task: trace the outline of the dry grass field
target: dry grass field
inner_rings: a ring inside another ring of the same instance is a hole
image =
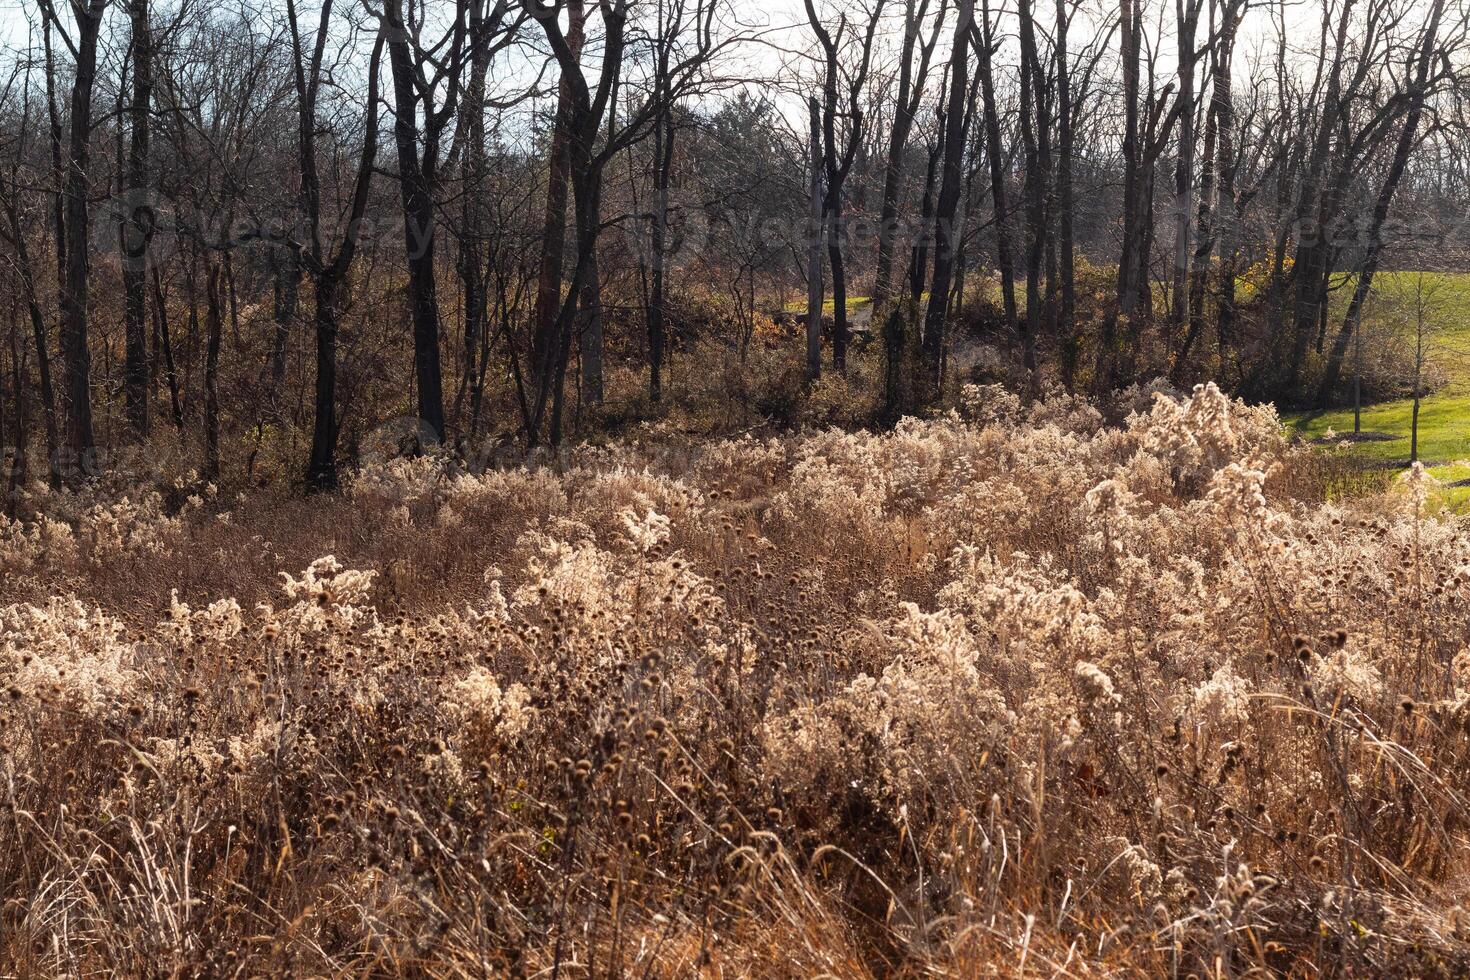
[[[878,435],[825,431],[699,443],[665,432],[532,465],[473,473],[443,457],[370,465],[341,494],[303,499],[108,489],[33,498],[44,519],[0,528],[4,599],[0,619],[0,974],[24,976],[488,976],[1463,975],[1470,966],[1466,774],[1470,769],[1470,537],[1461,519],[1426,512],[1434,492],[1421,470],[1371,496],[1334,493],[1336,458],[1285,444],[1276,416],[1203,387],[1186,399],[1134,390],[1116,426],[1083,401],[1056,397],[1026,409],[997,389],[967,388],[963,410]]]

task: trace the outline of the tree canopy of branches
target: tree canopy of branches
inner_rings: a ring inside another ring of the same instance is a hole
[[[982,0],[814,0],[758,12],[727,0],[327,0],[306,9],[301,0],[45,0],[14,20],[0,70],[0,281],[14,311],[0,359],[8,382],[7,441],[50,457],[36,470],[58,483],[96,476],[127,446],[176,437],[211,479],[225,468],[262,480],[282,468],[308,489],[336,487],[340,469],[386,438],[401,450],[471,452],[477,444],[556,445],[618,420],[656,417],[728,368],[769,354],[818,386],[825,353],[844,384],[873,387],[872,424],[891,424],[988,370],[1033,396],[1051,386],[1103,391],[1165,375],[1177,385],[1210,379],[1254,399],[1327,406],[1358,390],[1360,366],[1348,358],[1383,269],[1455,267],[1465,247],[1467,8],[1444,0],[1317,0],[1296,7],[1257,0]]]

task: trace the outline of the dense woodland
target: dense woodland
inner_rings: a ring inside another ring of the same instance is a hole
[[[120,447],[176,430],[207,478],[267,459],[307,487],[331,487],[386,425],[415,446],[551,445],[723,397],[722,421],[791,423],[818,378],[837,377],[821,418],[878,425],[942,402],[958,382],[1002,380],[1023,391],[1105,392],[1161,375],[1182,386],[1208,377],[1247,398],[1312,407],[1364,397],[1362,354],[1353,347],[1375,272],[1396,265],[1453,268],[1464,248],[1466,9],[1448,0],[1356,0],[1303,6],[1238,0],[1036,6],[927,0],[759,9],[711,0],[543,4],[473,0],[204,4],[195,0],[40,0],[11,23],[0,105],[0,175],[6,312],[3,436],[16,455],[12,487],[49,469],[54,480],[97,474]],[[712,394],[710,376],[740,383]]]
[[[1464,0],[561,0],[0,0],[0,634],[0,975],[30,977],[1209,977],[1470,977],[1470,403],[1468,259],[1470,11]]]

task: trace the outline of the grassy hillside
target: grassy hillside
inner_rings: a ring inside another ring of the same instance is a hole
[[[1446,376],[1446,384],[1421,401],[1419,424],[1419,457],[1436,477],[1449,483],[1470,478],[1470,274],[1425,273],[1424,288],[1434,307],[1434,329],[1426,341],[1427,359]],[[1412,399],[1404,399],[1363,406],[1360,427],[1370,437],[1356,443],[1352,452],[1390,466],[1408,466],[1412,417]],[[1354,432],[1353,410],[1308,413],[1287,418],[1292,430],[1309,438],[1323,438],[1329,431],[1346,436]],[[1414,295],[1417,273],[1380,273],[1375,282],[1375,293],[1384,298],[1410,299]],[[1339,322],[1352,292],[1349,286],[1333,293],[1333,322]],[[1470,506],[1470,488],[1454,488],[1450,496],[1457,507]],[[1383,299],[1369,309],[1369,319],[1385,317]]]

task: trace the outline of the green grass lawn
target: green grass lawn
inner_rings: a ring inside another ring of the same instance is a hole
[[[848,296],[846,303],[849,317],[863,307],[871,303],[871,298],[867,296]],[[787,303],[783,310],[788,313],[805,313],[807,308],[805,297]],[[824,314],[831,314],[835,312],[835,301],[830,294],[824,295],[823,308]]]
[[[1428,359],[1446,374],[1446,385],[1420,401],[1418,455],[1434,476],[1446,482],[1470,479],[1470,273],[1425,273],[1425,291],[1435,305],[1436,329],[1428,343]],[[1386,466],[1407,467],[1410,454],[1412,413],[1412,399],[1364,405],[1361,415],[1361,431],[1377,435],[1372,441],[1358,441],[1351,451]],[[1314,412],[1286,416],[1289,429],[1308,438],[1321,438],[1330,431],[1346,437],[1355,431],[1351,407],[1325,412]],[[1412,298],[1417,272],[1381,273],[1375,277],[1374,290]],[[1333,294],[1333,322],[1340,325],[1352,288],[1350,282]],[[1470,488],[1455,488],[1447,492],[1448,501],[1456,510],[1470,509]]]

